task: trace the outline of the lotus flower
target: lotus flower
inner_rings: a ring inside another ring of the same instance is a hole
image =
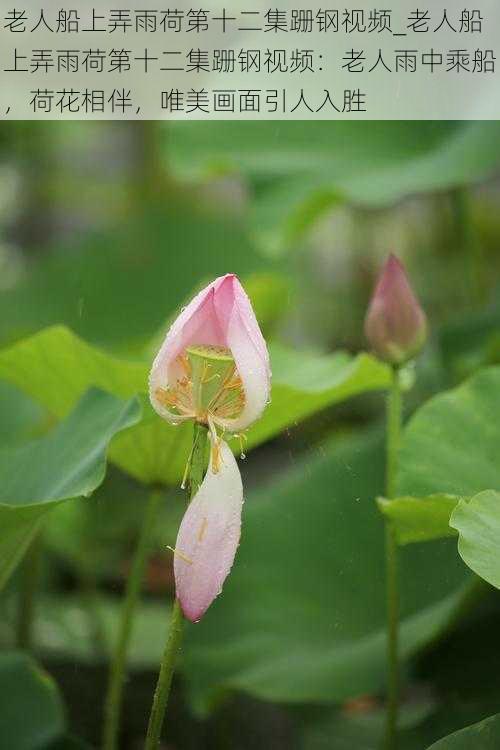
[[[404,266],[392,253],[382,269],[365,318],[365,334],[376,354],[383,360],[395,366],[399,366],[417,354],[425,343],[427,326],[426,317],[410,285]]]
[[[233,432],[245,429],[260,416],[268,400],[270,389],[270,372],[268,352],[249,300],[236,276],[229,274],[217,279],[200,292],[181,313],[171,327],[153,363],[150,378],[150,392],[152,405],[159,415],[173,423],[191,419],[211,422]],[[230,384],[232,391],[236,390],[236,380],[240,384],[241,404],[230,404],[223,398],[205,410],[199,410],[189,382],[190,368],[188,347],[215,347],[221,354],[226,353],[234,359],[234,382]]]
[[[198,294],[173,323],[153,363],[149,381],[151,403],[159,415],[174,424],[190,420],[206,424],[210,431],[211,450],[210,465],[201,486],[188,507],[180,527],[175,551],[174,566],[177,595],[186,618],[198,621],[218,594],[231,568],[239,541],[243,498],[241,478],[233,454],[217,432],[241,433],[260,416],[269,399],[271,378],[268,351],[249,300],[236,276],[229,274],[215,280]]]

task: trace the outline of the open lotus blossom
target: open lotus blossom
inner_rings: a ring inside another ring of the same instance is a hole
[[[382,269],[368,309],[365,321],[365,334],[376,354],[385,361],[398,366],[417,354],[425,343],[427,327],[426,317],[411,287],[404,267],[397,257],[391,254]]]
[[[153,407],[160,416],[174,424],[189,420],[205,424],[210,430],[210,465],[201,486],[188,507],[180,527],[175,550],[174,567],[177,597],[186,617],[193,621],[199,620],[221,589],[233,563],[240,535],[243,494],[240,474],[233,454],[219,433],[241,433],[260,416],[269,399],[271,375],[267,348],[248,298],[236,276],[229,274],[218,278],[199,293],[181,313],[171,327],[154,361],[150,375],[150,397]]]

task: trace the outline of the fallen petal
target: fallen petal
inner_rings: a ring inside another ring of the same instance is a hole
[[[174,569],[176,585],[176,594],[186,618],[194,622],[199,620],[222,589],[223,584],[232,566],[240,537],[243,491],[240,473],[235,459],[227,443],[220,441],[220,468],[216,474],[211,463],[199,490],[188,506],[179,529],[174,560]]]

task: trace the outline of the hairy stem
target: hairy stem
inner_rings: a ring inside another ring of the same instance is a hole
[[[159,744],[177,656],[180,648],[182,637],[183,615],[177,599],[173,606],[166,643],[161,663],[149,721],[145,746],[145,750],[157,750]],[[191,498],[196,494],[202,481],[205,467],[205,459],[207,440],[207,429],[204,425],[196,423],[194,428],[192,453],[189,473],[190,491]]]
[[[128,578],[117,643],[111,664],[105,706],[105,717],[102,746],[104,750],[115,750],[119,747],[118,742],[118,737],[123,697],[123,689],[126,676],[126,663],[135,612],[138,604],[152,530],[155,522],[162,493],[158,490],[153,490],[147,505],[145,514],[130,573]]]
[[[387,706],[385,744],[386,750],[397,750],[397,728],[399,704],[399,667],[398,650],[399,628],[399,592],[398,569],[398,550],[396,538],[390,523],[386,521],[385,543],[386,565],[387,644]],[[401,426],[402,400],[398,367],[393,367],[392,382],[387,403],[386,494],[388,499],[394,499]]]

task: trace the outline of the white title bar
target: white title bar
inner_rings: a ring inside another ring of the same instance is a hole
[[[472,0],[471,4],[451,0],[446,4],[395,0],[374,4],[365,2],[282,2],[276,5],[254,1],[204,2],[201,7],[180,1],[170,6],[150,0],[136,0],[130,7],[72,0],[68,5],[28,2],[12,5],[0,0],[0,117],[7,119],[271,119],[282,120],[391,119],[500,119],[499,53],[500,5],[497,0]]]

